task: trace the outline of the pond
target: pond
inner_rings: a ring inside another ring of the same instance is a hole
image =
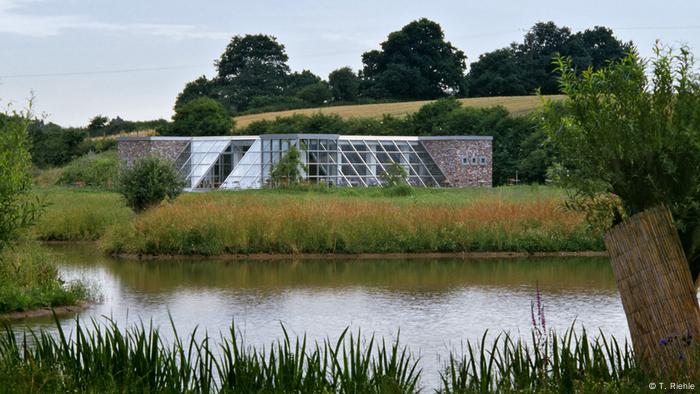
[[[548,327],[563,331],[575,322],[594,334],[600,330],[621,340],[628,337],[627,323],[607,258],[590,257],[455,259],[363,260],[354,259],[267,261],[180,260],[146,261],[122,260],[104,256],[91,244],[50,246],[64,261],[60,267],[65,279],[81,278],[96,285],[101,294],[102,301],[91,306],[79,315],[83,318],[110,316],[121,326],[141,321],[161,327],[164,334],[171,334],[169,314],[182,337],[197,326],[215,336],[226,331],[233,321],[248,345],[267,345],[282,336],[281,323],[293,334],[306,335],[312,340],[334,339],[347,327],[366,336],[375,335],[389,339],[395,338],[400,328],[400,342],[421,358],[424,387],[435,387],[439,371],[451,349],[460,354],[466,342],[480,339],[487,329],[494,335],[505,330],[527,338],[531,327],[531,304],[535,299],[536,285],[541,289]],[[53,327],[52,318],[35,318],[16,322],[21,327]],[[70,329],[75,323],[75,317],[61,317],[61,324]]]

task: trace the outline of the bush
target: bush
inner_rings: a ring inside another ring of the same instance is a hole
[[[174,167],[171,162],[156,156],[149,156],[138,160],[131,168],[124,169],[119,176],[119,190],[124,197],[127,205],[136,211],[142,211],[150,207],[158,204],[165,199],[174,199],[180,194],[184,186],[184,181],[181,175]]]
[[[188,102],[176,108],[176,112],[173,118],[173,123],[167,127],[161,127],[159,130],[161,134],[169,135],[188,136],[204,136],[227,135],[231,133],[234,126],[234,122],[225,108],[217,101],[213,99],[205,97],[201,97]]]
[[[100,187],[108,190],[114,188],[118,174],[119,160],[116,153],[112,151],[100,154],[95,154],[91,152],[69,163],[64,169],[58,181],[59,184],[68,185]]]

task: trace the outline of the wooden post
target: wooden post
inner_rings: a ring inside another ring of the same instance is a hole
[[[637,360],[646,368],[663,375],[675,375],[680,360],[686,361],[684,351],[690,351],[690,347],[696,347],[700,337],[700,312],[696,291],[679,237],[668,208],[661,206],[636,214],[610,230],[605,236],[605,242],[626,315]]]

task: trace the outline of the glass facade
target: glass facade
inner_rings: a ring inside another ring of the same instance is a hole
[[[403,167],[408,184],[418,187],[440,187],[445,185],[445,176],[418,137],[372,137],[325,135],[265,135],[258,137],[220,137],[192,138],[174,161],[186,180],[186,190],[237,189],[259,188],[264,186],[274,165],[284,156],[292,145],[299,149],[305,167],[304,176],[309,182],[340,186],[353,187],[381,186],[384,182],[384,176],[393,164]]]

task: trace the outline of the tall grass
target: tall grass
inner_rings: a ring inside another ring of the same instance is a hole
[[[80,283],[65,284],[60,277],[55,262],[56,257],[48,252],[39,245],[31,243],[14,245],[0,253],[0,313],[24,311],[41,307],[48,307],[73,305],[87,298],[88,292],[85,286]]]
[[[343,332],[337,341],[327,340],[310,345],[304,337],[292,339],[283,327],[283,338],[262,349],[246,346],[233,326],[216,342],[207,335],[198,335],[196,330],[182,341],[175,331],[175,339],[168,344],[157,329],[143,324],[121,329],[111,321],[101,324],[95,321],[86,329],[77,319],[73,335],[66,334],[58,323],[56,336],[44,331],[30,331],[20,335],[7,326],[0,338],[0,379],[8,392],[100,392],[279,393],[412,393],[429,391],[421,386],[422,371],[418,360],[397,340],[390,343]],[[576,335],[572,327],[560,337],[550,330],[546,346],[539,350],[505,332],[490,342],[486,334],[475,344],[468,343],[464,356],[451,355],[440,377],[439,387],[433,388],[437,393],[554,393],[593,392],[598,393],[643,392],[657,377],[645,375],[636,363],[631,347],[601,335],[591,339],[585,330]],[[698,371],[686,370],[686,374],[677,378],[684,382],[697,383]]]
[[[218,193],[187,195],[170,204],[166,204],[140,215],[132,222],[113,227],[105,236],[103,244],[106,250],[113,253],[167,254],[184,255],[197,254],[208,255],[244,253],[402,253],[425,252],[516,251],[569,251],[602,250],[601,235],[587,228],[581,215],[563,209],[558,198],[510,200],[492,192],[460,200],[425,193],[410,197],[376,197],[313,193]]]
[[[94,241],[99,239],[111,225],[128,223],[134,214],[124,204],[120,195],[116,193],[87,189],[54,187],[50,188],[38,189],[37,194],[46,202],[47,206],[45,211],[32,230],[35,237],[40,240],[47,241]]]

